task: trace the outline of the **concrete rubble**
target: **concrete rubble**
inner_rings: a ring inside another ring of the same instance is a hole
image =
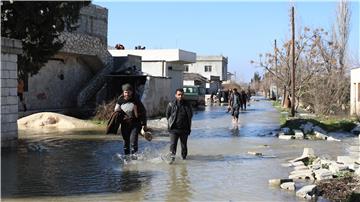
[[[327,132],[325,130],[318,126],[314,126],[314,124],[310,122],[305,123],[307,124],[302,124],[299,128],[302,130],[291,130],[290,128],[284,127],[286,128],[281,128],[280,132],[278,134],[278,138],[281,139],[285,140],[296,139],[300,140],[305,139],[326,140],[329,141],[342,141],[338,139],[331,136],[327,135]]]
[[[273,179],[269,180],[269,185],[278,187],[285,190],[292,191],[296,191],[296,196],[309,200],[314,199],[314,197],[317,197],[318,192],[315,183],[323,180],[336,178],[341,176],[345,173],[352,173],[356,176],[360,177],[360,162],[359,158],[355,158],[351,156],[338,156],[336,160],[331,160],[317,157],[313,149],[311,148],[304,148],[303,152],[301,156],[288,161],[289,162],[280,165],[287,167],[291,167],[294,169],[289,173],[289,177],[284,179]]]

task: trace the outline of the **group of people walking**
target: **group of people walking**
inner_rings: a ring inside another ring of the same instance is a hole
[[[121,124],[121,133],[123,138],[124,144],[123,148],[126,161],[131,160],[137,160],[138,142],[138,136],[141,131],[148,131],[146,115],[146,110],[143,104],[138,97],[134,95],[134,88],[129,84],[124,84],[122,87],[122,93],[117,100],[114,111],[108,123],[107,134],[112,133],[116,134],[119,127]],[[180,138],[181,148],[181,156],[184,161],[187,157],[188,152],[187,143],[188,137],[191,132],[191,126],[193,113],[191,105],[184,100],[184,90],[181,88],[175,90],[175,99],[168,103],[166,110],[166,116],[168,123],[168,128],[170,139],[170,152],[167,160],[171,165],[175,160],[178,141]],[[238,92],[238,91],[235,87],[229,96],[229,106],[228,110],[230,111],[233,118],[233,124],[238,125],[239,110],[246,110],[246,104],[249,98],[245,91]]]
[[[116,134],[120,124],[121,132],[124,143],[123,150],[124,148],[125,161],[133,160],[137,160],[138,142],[138,136],[141,131],[148,131],[146,116],[146,110],[143,104],[138,97],[134,95],[134,88],[129,84],[124,84],[122,87],[122,93],[117,100],[114,111],[108,123],[106,134],[112,133]],[[173,101],[169,102],[166,111],[166,117],[168,121],[168,129],[170,136],[170,146],[169,163],[172,164],[175,160],[178,140],[180,139],[181,145],[181,156],[184,161],[187,157],[187,139],[191,132],[191,125],[193,113],[190,104],[184,100],[184,92],[182,88],[178,88],[175,93],[175,98]]]
[[[245,110],[246,112],[246,108],[249,97],[245,92],[243,89],[239,94],[237,88],[233,88],[232,91],[229,96],[228,111],[231,111],[231,114],[233,118],[232,120],[234,125],[237,126],[238,126],[238,120],[240,109],[241,111]]]

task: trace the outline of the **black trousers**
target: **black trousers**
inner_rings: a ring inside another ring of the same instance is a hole
[[[187,154],[187,144],[188,134],[183,133],[185,132],[175,131],[170,131],[170,152],[174,155],[176,155],[176,151],[177,147],[178,139],[180,139],[181,145],[181,154],[183,158],[186,158]]]
[[[129,155],[131,150],[131,154],[133,154],[137,152],[138,150],[138,135],[141,129],[141,127],[140,123],[133,123],[129,122],[131,123],[122,123],[121,126],[121,131],[124,142],[124,153],[125,155]]]

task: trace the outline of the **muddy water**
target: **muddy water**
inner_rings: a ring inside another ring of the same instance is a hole
[[[158,200],[163,201],[207,201],[212,200],[261,201],[299,201],[293,192],[289,192],[268,186],[268,179],[287,177],[290,169],[280,166],[288,160],[301,155],[304,147],[313,147],[316,154],[333,159],[338,155],[347,155],[349,146],[358,145],[358,139],[350,136],[338,136],[343,142],[331,142],[300,140],[279,140],[270,133],[278,127],[279,113],[271,107],[271,103],[262,100],[257,102],[252,102],[247,111],[240,114],[239,130],[233,129],[230,116],[224,106],[209,106],[203,111],[197,112],[194,117],[192,134],[189,138],[189,155],[186,161],[178,157],[173,165],[169,165],[160,158],[168,152],[168,137],[157,137],[151,142],[147,142],[141,139],[139,147],[142,152],[138,160],[125,164],[117,155],[122,153],[122,142],[119,136],[104,136],[101,131],[86,131],[71,133],[64,132],[41,134],[33,134],[23,131],[20,135],[21,140],[18,150],[14,152],[2,152],[1,188],[2,200],[7,201],[117,201],[121,200],[128,201]],[[250,156],[247,151],[254,151],[263,153],[263,157]]]

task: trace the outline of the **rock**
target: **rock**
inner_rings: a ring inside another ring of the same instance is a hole
[[[305,170],[310,169],[308,167],[304,165],[302,165],[294,167],[294,170]]]
[[[348,168],[349,169],[353,171],[355,171],[359,169],[360,167],[358,164],[354,163],[350,164],[346,164],[346,165]]]
[[[355,170],[355,175],[360,176],[360,168],[359,168]]]
[[[291,134],[291,129],[289,128],[281,128],[281,130],[284,134],[288,135]]]
[[[286,167],[290,167],[294,165],[291,163],[282,163],[281,166]]]
[[[315,131],[320,133],[325,134],[327,133],[325,130],[318,126],[314,126],[313,129],[314,133]]]
[[[304,139],[304,135],[302,131],[298,130],[294,130],[294,135],[295,139]]]
[[[339,141],[337,142],[341,141],[341,140],[334,138],[330,136],[328,136],[327,141]]]
[[[298,170],[294,170],[289,173],[291,174],[295,174],[308,173],[312,173],[312,170],[311,170],[307,168],[308,169]]]
[[[291,179],[270,179],[269,181],[269,185],[274,186],[278,186],[282,184],[283,183],[289,182],[293,182],[293,180]]]
[[[296,167],[297,166],[304,166],[304,163],[301,161],[296,161],[298,162],[294,162],[290,163],[293,164],[291,165]]]
[[[301,171],[291,172],[293,173],[289,175],[289,179],[309,179],[313,180],[314,179],[313,174],[314,173],[310,170],[306,170],[308,171]]]
[[[301,189],[296,192],[296,196],[303,198],[305,198],[307,195],[312,196],[314,193],[316,189],[316,185],[308,185],[301,188]]]
[[[262,156],[262,153],[259,152],[249,151],[246,153],[256,156]]]
[[[348,169],[348,166],[347,165],[339,164],[335,162],[329,165],[329,171],[333,173],[334,174],[340,171],[343,171]]]
[[[325,169],[319,169],[314,171],[315,174],[315,178],[318,180],[328,179],[332,179],[333,178],[332,174],[333,173],[329,171],[331,170]]]
[[[314,150],[311,148],[304,148],[302,156],[289,161],[290,162],[302,161],[307,159],[308,158],[312,158],[316,157],[314,153]]]
[[[300,127],[306,135],[307,134],[308,134],[312,132],[313,130],[313,126],[314,126],[311,122],[307,122],[307,123],[300,126]]]
[[[279,139],[288,140],[295,139],[293,135],[291,135],[279,134],[279,138],[278,136]]]
[[[338,156],[337,158],[337,162],[340,163],[347,164],[351,164],[355,163],[357,159],[355,159],[349,156]]]
[[[327,140],[328,138],[328,136],[320,132],[316,131],[314,131],[315,137],[318,139]]]
[[[308,166],[311,168],[309,169],[316,170],[321,168],[321,164],[315,164]]]
[[[284,182],[286,183],[283,183],[279,186],[283,189],[293,191],[295,190],[295,182]]]
[[[351,130],[351,133],[355,134],[359,134],[360,132],[360,125],[359,123],[356,127]]]

